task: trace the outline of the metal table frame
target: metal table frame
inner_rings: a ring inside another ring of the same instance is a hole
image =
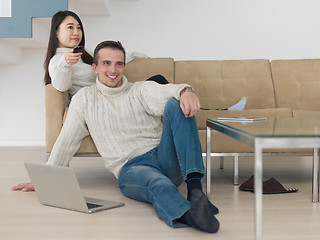
[[[262,190],[263,168],[263,154],[262,156],[263,149],[290,148],[313,148],[313,168],[312,191],[312,202],[319,202],[319,158],[320,138],[316,137],[259,137],[222,124],[221,124],[208,120],[206,122],[207,126],[206,135],[207,140],[206,143],[207,150],[206,155],[206,173],[207,177],[206,182],[207,183],[206,190],[208,198],[210,198],[211,178],[211,129],[215,130],[254,147],[254,178],[255,186],[254,184],[255,212],[255,240],[262,240],[262,229],[263,205]]]

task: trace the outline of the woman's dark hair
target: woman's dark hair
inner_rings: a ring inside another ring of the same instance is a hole
[[[59,11],[52,17],[51,24],[50,35],[47,50],[46,58],[44,62],[45,74],[44,79],[45,85],[50,84],[51,84],[51,78],[49,74],[49,68],[48,70],[50,60],[56,53],[56,49],[58,48],[58,44],[59,42],[57,38],[56,33],[59,28],[60,24],[63,22],[66,17],[70,16],[74,17],[79,24],[80,24],[82,31],[82,37],[81,41],[79,45],[85,46],[85,35],[83,26],[81,21],[78,15],[71,11]],[[93,62],[93,57],[88,53],[87,53],[84,48],[81,58],[82,59],[84,63],[91,65]]]

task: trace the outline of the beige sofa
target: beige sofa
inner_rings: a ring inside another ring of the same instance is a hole
[[[320,88],[320,59],[306,60],[275,60],[271,61],[263,59],[253,60],[227,60],[221,61],[217,60],[201,61],[175,61],[171,58],[149,58],[145,59],[136,59],[127,64],[125,74],[131,82],[143,80],[155,74],[161,74],[167,78],[170,83],[187,83],[194,87],[196,93],[200,99],[203,109],[196,115],[203,153],[206,149],[205,142],[206,118],[211,117],[286,117],[320,117],[320,100],[317,94]],[[46,85],[46,152],[50,153],[62,126],[69,102],[67,93],[62,93],[54,89],[51,85]],[[218,133],[214,131],[211,149],[216,153],[249,153],[254,151],[251,147]],[[97,150],[90,136],[83,141],[78,153],[97,153]],[[239,111],[214,110],[217,109],[225,109],[239,101],[244,96],[248,98],[245,110]]]

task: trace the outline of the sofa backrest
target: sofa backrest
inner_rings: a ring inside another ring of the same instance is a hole
[[[320,97],[319,93],[320,89],[320,59],[301,59],[297,60],[273,60],[271,63],[272,74],[273,78],[275,91],[276,107],[281,107],[279,108],[287,107],[298,110],[320,110]]]
[[[260,59],[256,60],[214,60],[192,61],[175,61],[175,83],[187,83],[194,87],[195,92],[200,99],[202,107],[208,109],[225,109],[235,104],[243,97],[247,97],[247,102],[246,109],[257,109],[274,108],[275,106],[274,93],[269,60]]]
[[[174,62],[173,58],[137,58],[130,62],[126,65],[124,74],[127,78],[129,82],[143,81],[154,75],[160,74],[164,76],[169,82],[173,83],[174,75]]]

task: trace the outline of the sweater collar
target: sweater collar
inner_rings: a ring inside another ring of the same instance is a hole
[[[114,88],[109,87],[105,85],[99,81],[98,77],[97,75],[96,81],[96,85],[98,89],[103,95],[108,96],[114,96],[119,94],[123,92],[128,86],[128,81],[126,77],[124,75],[122,78],[122,85],[120,87]]]

